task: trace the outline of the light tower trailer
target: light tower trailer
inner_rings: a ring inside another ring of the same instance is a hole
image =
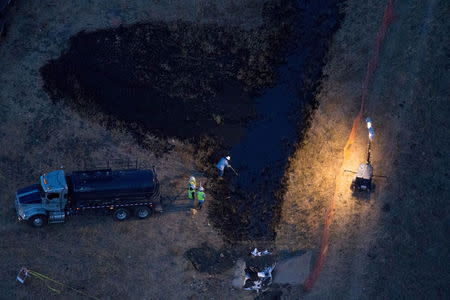
[[[369,161],[366,163],[360,164],[356,173],[356,175],[353,181],[352,182],[352,189],[355,190],[355,189],[359,191],[366,191],[370,192],[372,188],[373,168]]]
[[[34,227],[41,227],[48,223],[63,223],[67,216],[80,214],[86,212],[100,211],[106,213],[111,213],[116,220],[123,221],[133,214],[140,219],[144,219],[150,216],[154,211],[161,212],[160,192],[158,179],[154,168],[151,170],[132,169],[122,170],[115,170],[107,169],[87,171],[77,171],[67,174],[62,170],[57,170],[40,176],[39,183],[20,189],[16,193],[15,205],[18,219],[26,221]]]
[[[375,134],[372,125],[372,121],[370,118],[366,118],[366,123],[367,123],[369,142],[368,140],[367,162],[359,165],[356,175],[352,183],[351,187],[353,190],[364,191],[370,192],[372,188],[373,168],[371,161],[371,147],[373,139]]]

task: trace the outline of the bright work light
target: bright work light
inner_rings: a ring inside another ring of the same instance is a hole
[[[367,127],[368,129],[372,128],[372,121],[368,116],[366,119]]]
[[[367,116],[366,121],[369,134],[369,138],[371,142],[372,141],[374,137],[375,133],[374,134],[374,130],[372,126],[372,120],[368,117]]]

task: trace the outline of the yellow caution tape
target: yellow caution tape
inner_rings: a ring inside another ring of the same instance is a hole
[[[79,290],[65,284],[49,277],[41,273],[31,270],[27,269],[27,273],[30,275],[35,277],[45,282],[46,282],[46,286],[52,291],[59,294],[61,293],[63,288],[67,288],[86,297],[91,299],[100,300],[100,299],[94,296],[89,295]],[[59,286],[59,289],[51,286],[48,282],[51,282]]]

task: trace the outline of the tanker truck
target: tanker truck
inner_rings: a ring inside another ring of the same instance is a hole
[[[106,169],[83,171],[77,171],[67,174],[62,170],[56,170],[40,176],[38,183],[17,190],[15,204],[17,216],[20,221],[27,221],[32,227],[41,227],[48,223],[63,223],[68,216],[87,214],[111,214],[115,220],[122,221],[133,215],[139,219],[144,219],[148,217],[154,212],[162,212],[158,179],[154,168],[152,169],[130,169],[118,170]]]

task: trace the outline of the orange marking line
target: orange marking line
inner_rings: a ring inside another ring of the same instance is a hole
[[[357,130],[362,118],[365,104],[368,93],[368,86],[371,78],[378,64],[379,52],[389,26],[392,22],[393,18],[393,0],[388,0],[384,13],[383,21],[377,33],[374,53],[368,65],[367,71],[363,82],[360,109],[357,115],[353,121],[352,128],[343,151],[343,161],[340,168],[342,168],[344,161],[348,160],[351,152],[350,149],[355,140]],[[329,248],[329,238],[331,221],[335,211],[337,195],[337,187],[335,181],[335,189],[333,197],[329,205],[327,213],[325,217],[324,225],[321,242],[320,254],[313,268],[308,277],[303,284],[305,291],[310,291],[317,279],[323,267]]]

